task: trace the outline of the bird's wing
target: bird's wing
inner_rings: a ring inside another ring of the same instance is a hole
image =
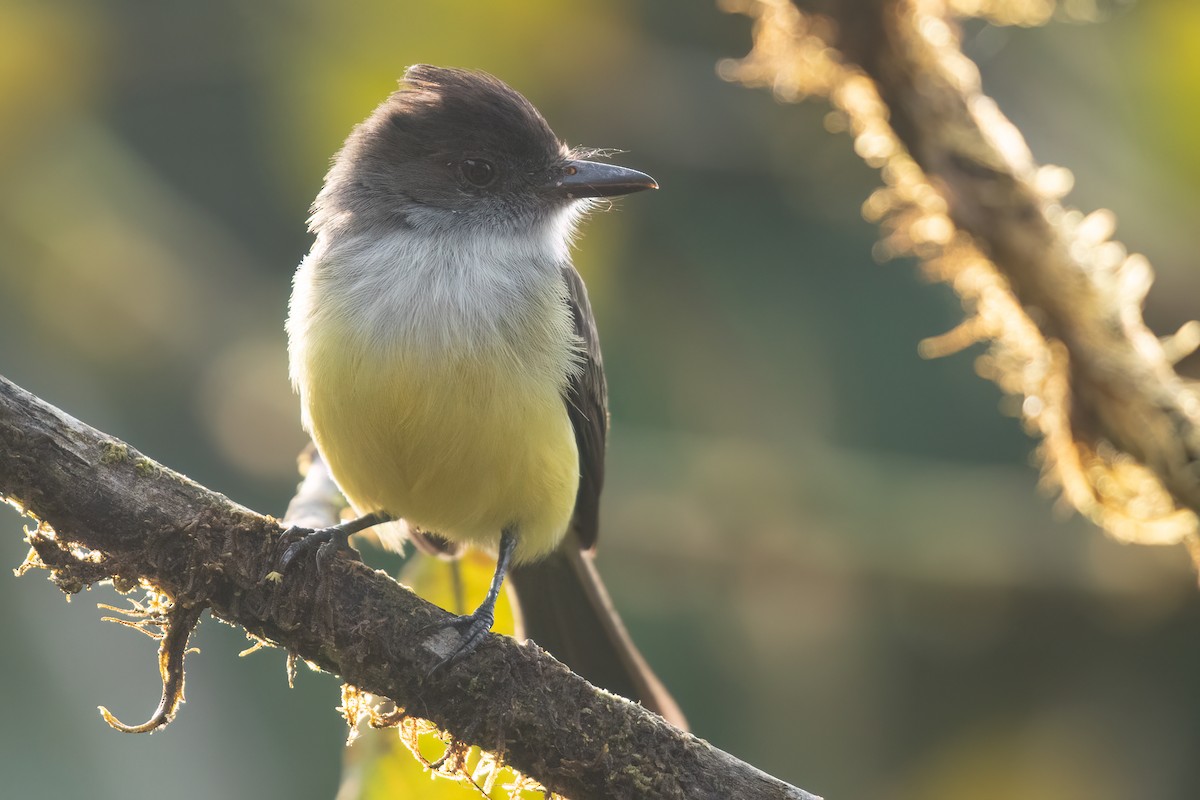
[[[596,325],[582,278],[572,265],[567,264],[562,269],[568,292],[568,303],[573,315],[575,333],[582,339],[581,368],[574,373],[566,390],[565,401],[576,439],[579,454],[580,478],[572,524],[582,549],[589,550],[595,546],[598,533],[599,498],[603,483],[605,450],[608,425],[607,391]]]
[[[541,561],[515,565],[509,576],[519,637],[528,637],[564,661],[571,669],[601,687],[636,700],[685,731],[688,725],[677,704],[641,656],[616,612],[591,558],[597,537],[599,497],[603,482],[605,447],[608,425],[606,385],[595,323],[582,279],[570,264],[563,269],[575,331],[582,341],[582,368],[572,376],[564,398],[579,450],[580,482],[572,524],[573,536],[567,536],[555,551]]]

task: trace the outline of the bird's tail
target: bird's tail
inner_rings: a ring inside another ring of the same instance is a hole
[[[571,533],[550,556],[537,562],[513,567],[508,576],[517,623],[517,634],[532,640],[596,686],[639,702],[681,729],[687,730],[686,720],[675,701],[650,668],[632,641],[616,611],[593,563],[591,554],[581,550],[575,536]]]

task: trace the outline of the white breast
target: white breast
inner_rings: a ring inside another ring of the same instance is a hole
[[[534,238],[447,238],[403,230],[372,238],[321,238],[297,272],[288,325],[292,379],[300,393],[305,428],[311,433],[346,496],[360,513],[381,509],[451,539],[488,545],[509,525],[519,528],[518,560],[551,550],[568,525],[579,478],[576,446],[563,399],[566,384],[577,365],[581,343],[575,334],[558,256],[545,242]]]
[[[580,344],[574,335],[560,266],[566,257],[567,239],[558,226],[550,225],[541,236],[496,236],[433,234],[404,229],[381,235],[320,237],[296,274],[288,326],[292,357],[292,381],[304,364],[298,353],[313,326],[342,332],[341,340],[355,342],[378,357],[401,356],[407,359],[440,359],[450,355],[477,355],[512,360],[512,367],[564,384],[575,363]]]

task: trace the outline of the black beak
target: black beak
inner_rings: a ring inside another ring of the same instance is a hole
[[[544,187],[548,194],[569,198],[612,197],[649,189],[657,189],[658,185],[654,179],[645,173],[611,164],[581,160],[569,160],[562,165],[551,182]]]

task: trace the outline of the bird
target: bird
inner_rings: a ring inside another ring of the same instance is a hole
[[[302,423],[357,518],[330,528],[310,532],[285,554],[282,564],[315,543],[347,546],[350,535],[372,527],[386,546],[401,552],[406,539],[425,552],[454,554],[469,546],[496,553],[497,563],[488,593],[475,611],[445,623],[459,631],[459,644],[441,665],[459,661],[475,650],[492,626],[499,592],[508,574],[524,634],[600,687],[641,702],[681,727],[687,725],[678,706],[644,661],[615,610],[592,560],[597,539],[608,427],[607,389],[596,324],[583,280],[570,259],[575,230],[588,212],[622,195],[659,188],[653,177],[600,159],[607,152],[568,147],[524,96],[487,72],[418,64],[407,69],[399,88],[353,129],[333,161],[308,218],[315,242],[295,273],[287,323],[290,377],[300,399]]]

